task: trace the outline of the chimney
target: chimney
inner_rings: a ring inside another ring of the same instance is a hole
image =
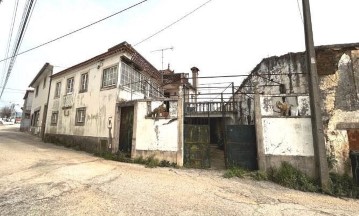
[[[198,80],[198,75],[199,69],[197,67],[193,67],[191,68],[192,74],[192,85],[196,90],[197,92]]]
[[[191,68],[192,74],[192,86],[194,87],[195,91],[194,103],[195,102],[197,102],[197,98],[198,90],[197,91],[198,83],[198,75],[199,69],[197,67],[193,67]]]

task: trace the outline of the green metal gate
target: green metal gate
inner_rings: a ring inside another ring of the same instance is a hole
[[[227,163],[227,167],[238,166],[250,170],[258,170],[257,157],[256,136],[255,129],[255,125],[226,125],[226,147]]]
[[[134,107],[132,106],[130,107],[121,107],[121,111],[120,128],[119,147],[119,151],[126,153],[127,153],[129,157],[131,154],[132,144],[133,124]]]
[[[196,125],[184,124],[184,166],[192,168],[210,168],[210,129],[209,125]]]

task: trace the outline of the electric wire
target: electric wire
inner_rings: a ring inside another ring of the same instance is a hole
[[[149,0],[144,0],[142,1],[137,3],[133,5],[119,11],[101,19],[96,21],[92,23],[75,30],[58,37],[46,42],[41,44],[34,47],[18,53],[15,55],[18,56],[33,50],[56,41],[70,35],[80,31],[89,27],[96,24],[101,22],[116,15],[124,12],[141,4]],[[2,62],[15,56],[13,56],[0,60],[0,62]]]
[[[196,8],[190,12],[186,14],[180,18],[168,25],[160,30],[149,36],[139,42],[135,43],[134,46],[136,46],[150,39],[160,33],[174,25],[184,19],[198,10],[206,5],[213,0],[209,0],[207,1],[199,6],[199,7]]]
[[[297,0],[297,5],[300,16],[301,19],[303,24],[304,24],[303,16],[301,10],[299,2],[299,0]]]
[[[25,32],[27,28],[27,26],[31,17],[32,11],[36,3],[36,0],[28,0],[25,7],[20,25],[16,39],[16,42],[13,49],[12,55],[8,68],[4,83],[3,82],[3,87],[0,94],[0,98],[1,98],[10,76],[11,72],[16,60],[16,54],[17,54],[21,44],[24,37]]]
[[[12,19],[10,26],[9,34],[8,36],[8,40],[5,53],[5,58],[8,58],[10,46],[12,38],[13,31],[16,17],[18,5],[19,0],[16,0],[15,5],[14,3],[14,8],[13,12]],[[7,61],[5,61],[3,67],[3,71],[2,76],[0,82],[0,84],[3,84],[5,77],[7,65]]]

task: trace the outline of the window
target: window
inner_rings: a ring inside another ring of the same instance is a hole
[[[80,92],[85,92],[87,91],[88,81],[88,73],[85,73],[81,75],[80,90]]]
[[[145,77],[143,76],[137,71],[133,68],[123,62],[121,64],[121,78],[120,83],[123,87],[131,89],[133,91],[141,91],[141,79],[145,80]]]
[[[118,67],[117,65],[112,67],[104,69],[103,72],[102,87],[108,87],[115,86],[117,83],[117,79]]]
[[[51,125],[56,125],[58,120],[58,112],[56,111],[57,112],[52,112],[51,119]]]
[[[59,98],[60,97],[61,89],[61,82],[57,82],[56,84],[55,93],[55,98]]]
[[[39,84],[38,86],[37,84],[36,88],[35,92],[36,90],[35,94],[36,98],[38,96],[39,88]]]
[[[35,111],[32,117],[33,118],[32,121],[31,125],[37,127],[35,126],[39,126],[39,122],[40,110],[36,110],[38,111]]]
[[[74,79],[73,77],[68,79],[67,80],[66,94],[71,94],[73,93]]]
[[[81,126],[85,124],[86,110],[86,108],[84,107],[82,108],[77,108],[76,111],[76,121],[75,125],[77,125]]]
[[[43,88],[47,87],[46,86],[46,81],[47,77],[45,77],[43,81]]]

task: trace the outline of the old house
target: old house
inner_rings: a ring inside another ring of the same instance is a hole
[[[238,107],[239,116],[236,120],[241,124],[248,125],[256,124],[258,145],[258,154],[261,158],[264,167],[277,166],[283,161],[287,161],[309,174],[314,175],[315,169],[313,142],[311,132],[311,127],[307,71],[304,52],[291,53],[278,57],[271,57],[263,59],[243,82],[235,95],[235,102]],[[317,68],[320,81],[321,105],[328,163],[333,170],[339,173],[350,172],[350,166],[349,151],[359,151],[358,137],[359,131],[359,102],[358,98],[359,92],[359,49],[359,44],[341,44],[339,45],[322,46],[316,47],[317,63]],[[260,93],[260,99],[255,103],[254,93]]]
[[[34,89],[34,95],[32,100],[31,111],[31,121],[30,132],[35,135],[39,136],[43,138],[45,130],[46,121],[47,115],[47,111],[49,95],[49,91],[51,83],[50,77],[53,72],[53,67],[50,63],[45,63],[44,65],[32,81],[29,86]]]
[[[180,105],[179,98],[165,99],[163,89],[162,74],[144,58],[127,42],[123,42],[92,58],[57,73],[51,76],[52,82],[49,97],[49,104],[45,140],[50,142],[61,143],[67,146],[71,146],[91,152],[110,151],[114,153],[120,151],[131,157],[156,155],[156,157],[181,164],[181,142],[182,138],[178,138],[181,130],[180,117],[181,112],[177,110]],[[181,82],[174,94],[180,95],[183,87]]]
[[[34,90],[27,90],[23,99],[24,99],[24,103],[22,109],[22,117],[20,127],[20,131],[29,131],[31,123],[31,114],[32,102],[34,95]]]

